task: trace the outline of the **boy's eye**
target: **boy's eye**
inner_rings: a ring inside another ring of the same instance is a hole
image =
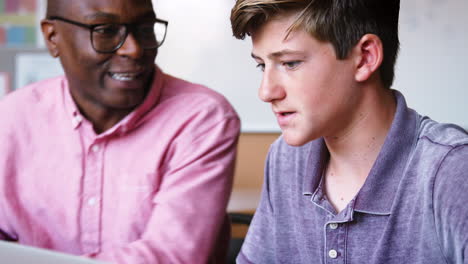
[[[265,64],[260,63],[258,64],[257,64],[256,68],[258,68],[262,71],[264,71],[265,67]]]
[[[301,61],[291,61],[289,62],[284,62],[283,64],[286,68],[290,69],[294,69],[298,66],[300,65]]]

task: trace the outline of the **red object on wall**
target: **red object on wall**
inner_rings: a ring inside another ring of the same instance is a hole
[[[21,11],[29,13],[35,13],[36,11],[37,0],[19,0],[19,11]]]

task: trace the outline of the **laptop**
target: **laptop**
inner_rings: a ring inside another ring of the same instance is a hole
[[[87,258],[60,253],[53,251],[22,245],[15,243],[0,241],[0,263],[3,264],[71,264],[103,264],[103,262],[98,262]]]

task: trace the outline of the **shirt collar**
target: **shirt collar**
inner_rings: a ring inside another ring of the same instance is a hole
[[[353,201],[354,211],[374,214],[385,215],[390,214],[394,198],[398,188],[400,180],[403,174],[412,149],[417,140],[417,136],[415,134],[417,130],[418,114],[413,110],[408,108],[405,100],[402,94],[394,89],[397,106],[395,116],[388,134],[380,152],[364,184]],[[313,196],[320,184],[323,169],[329,157],[329,153],[326,147],[324,140],[321,138],[310,143],[310,148],[307,171],[311,173],[312,177],[305,177],[303,184],[303,195]]]
[[[307,160],[306,170],[307,174],[303,181],[303,195],[310,196],[316,195],[320,190],[317,189],[321,187],[321,181],[324,169],[327,162],[329,158],[329,153],[323,138],[320,138],[309,143],[309,156]],[[318,199],[322,199],[319,196]],[[308,177],[310,175],[313,177]]]
[[[99,136],[104,136],[112,134],[116,132],[125,133],[136,127],[143,119],[146,113],[152,110],[159,101],[164,81],[164,74],[160,68],[156,66],[154,75],[150,90],[149,91],[142,104],[141,104],[119,122],[110,129]],[[62,80],[63,93],[65,109],[71,121],[70,121],[74,129],[77,129],[85,119],[79,111],[70,93],[68,82],[64,76]]]
[[[408,108],[405,100],[402,94],[397,91],[393,91],[396,99],[397,106],[395,116],[388,134],[385,140],[381,150],[363,186],[357,195],[353,210],[361,212],[386,215],[390,214],[395,196],[398,190],[399,184],[405,170],[407,162],[413,149],[417,141],[418,114],[413,110]]]

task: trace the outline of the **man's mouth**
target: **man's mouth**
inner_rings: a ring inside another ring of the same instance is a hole
[[[128,72],[129,73],[124,72],[116,73],[109,72],[108,76],[109,75],[112,79],[119,81],[131,81],[137,79],[141,74],[140,72],[136,73],[132,73]]]
[[[278,114],[282,116],[287,116],[292,114],[295,112],[282,112]]]

